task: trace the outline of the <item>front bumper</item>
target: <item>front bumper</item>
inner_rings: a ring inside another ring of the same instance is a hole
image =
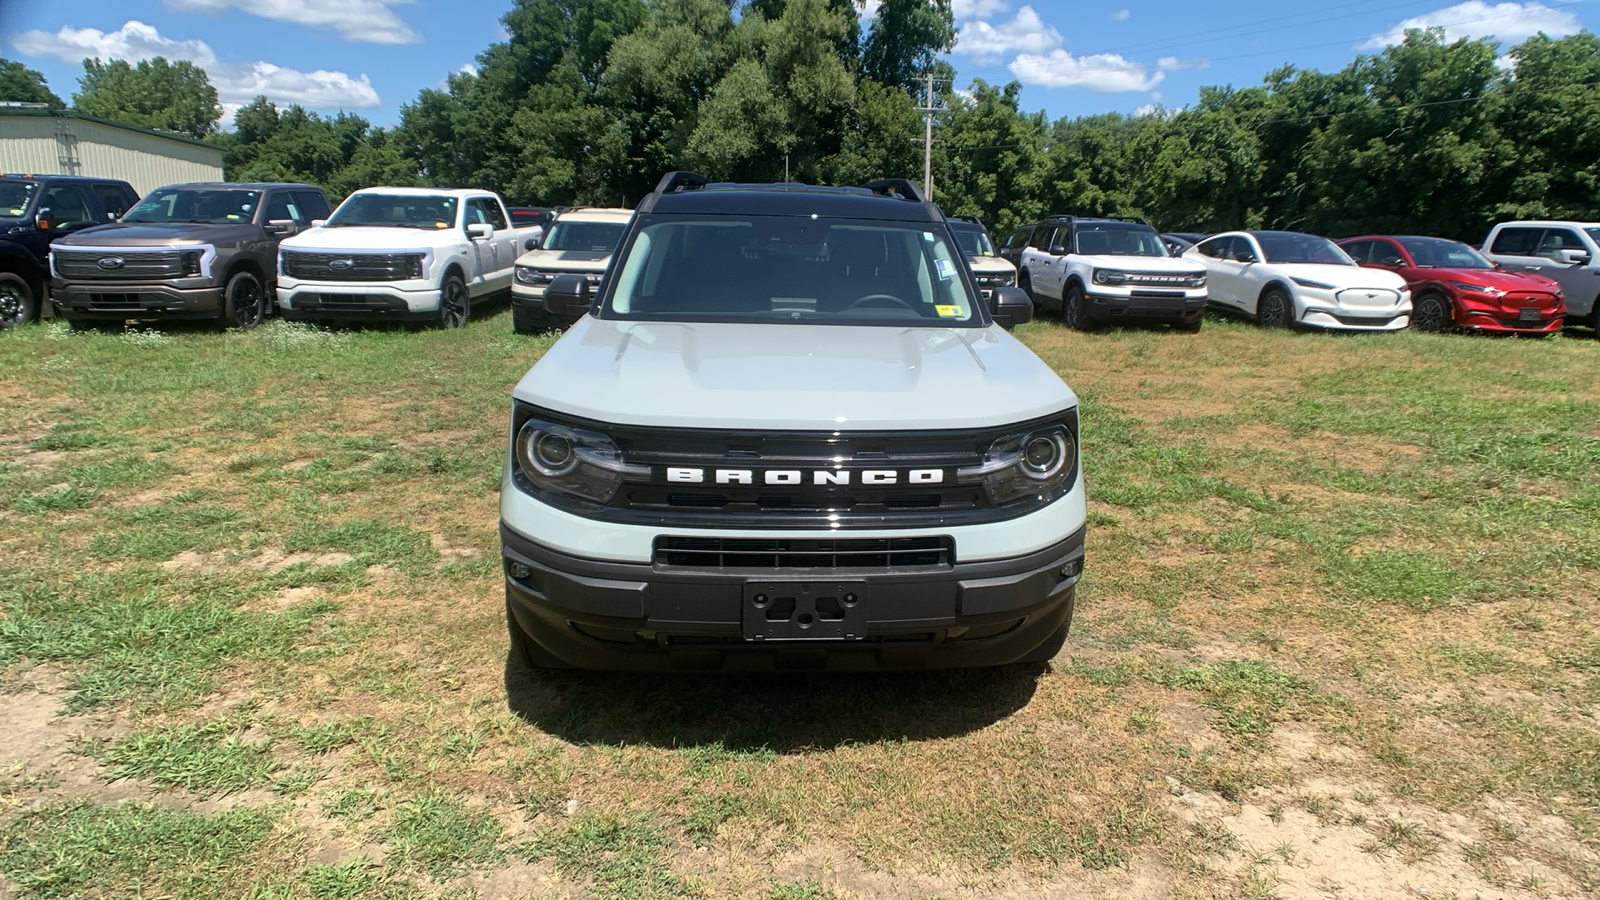
[[[1549,306],[1549,299],[1542,297],[1530,298],[1524,306],[1516,300],[1488,302],[1465,296],[1455,300],[1455,320],[1460,327],[1473,330],[1511,333],[1546,334],[1558,332],[1563,327],[1567,311],[1564,304],[1559,302]],[[1520,312],[1525,308],[1538,310],[1538,319],[1523,319]]]
[[[280,314],[288,320],[313,320],[320,319],[420,321],[436,319],[439,314],[441,290],[435,285],[414,289],[379,283],[325,283],[289,280],[280,281],[276,292]]]
[[[1070,622],[1084,555],[1082,527],[1058,542],[1019,557],[897,570],[827,569],[705,569],[594,560],[569,555],[534,542],[501,523],[508,611],[512,624],[562,661],[583,668],[622,670],[707,670],[768,671],[793,668],[841,670],[991,666],[1016,662]],[[860,633],[852,637],[759,639],[749,637],[746,622],[753,584],[823,585],[837,581],[859,586],[862,597]]]
[[[57,314],[79,319],[119,320],[137,318],[194,319],[209,319],[218,317],[223,310],[225,288],[205,282],[200,286],[180,286],[167,282],[87,282],[75,283],[56,279],[51,284],[51,299]]]
[[[1159,319],[1191,322],[1203,316],[1208,302],[1207,289],[1138,289],[1109,292],[1103,287],[1097,285],[1085,294],[1089,302],[1088,311],[1092,318],[1099,320],[1121,319]]]
[[[1328,330],[1364,331],[1395,331],[1409,327],[1412,305],[1409,292],[1401,292],[1397,301],[1391,304],[1358,306],[1340,301],[1339,294],[1343,291],[1297,286],[1293,291],[1294,319],[1296,324]],[[1343,289],[1356,294],[1359,289]]]

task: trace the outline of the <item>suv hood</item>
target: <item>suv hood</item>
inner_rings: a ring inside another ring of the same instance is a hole
[[[1111,255],[1097,255],[1080,255],[1072,258],[1085,262],[1096,268],[1110,269],[1128,272],[1171,274],[1179,274],[1198,273],[1204,270],[1204,266],[1191,260],[1180,257],[1166,257]]]
[[[1404,291],[1409,289],[1405,279],[1391,271],[1357,266],[1313,263],[1256,263],[1290,278],[1299,278],[1331,285],[1336,289],[1378,288],[1396,291]]]
[[[83,230],[58,239],[54,243],[61,246],[104,247],[138,247],[200,242],[215,243],[232,243],[259,239],[262,232],[255,224],[155,223],[112,223]]]
[[[516,260],[516,265],[541,269],[571,272],[599,273],[605,271],[612,253],[604,251],[551,250],[540,249],[527,252]]]
[[[998,274],[1010,274],[1016,272],[1016,266],[1009,261],[997,256],[968,256],[968,263],[974,273]]]
[[[441,235],[466,241],[465,235],[454,229],[422,229],[402,227],[343,226],[312,228],[284,240],[280,245],[283,249],[317,250],[369,250],[392,251],[406,249],[426,250],[441,245]]]
[[[515,398],[541,407],[601,422],[654,426],[789,430],[941,429],[998,426],[1040,418],[1076,405],[1076,396],[1047,365],[1000,327],[972,328],[627,322],[583,317],[540,360],[515,387]]]
[[[1415,267],[1404,271],[1414,273],[1417,280],[1449,280],[1482,285],[1506,292],[1529,291],[1560,292],[1560,285],[1552,279],[1536,273],[1500,270]]]

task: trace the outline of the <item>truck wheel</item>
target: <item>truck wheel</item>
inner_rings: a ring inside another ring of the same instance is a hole
[[[0,331],[25,324],[33,320],[37,314],[37,303],[32,289],[26,280],[19,275],[12,273],[0,273]]]
[[[265,295],[260,281],[252,273],[241,271],[232,276],[227,283],[224,298],[224,320],[227,325],[241,329],[249,329],[261,324],[265,314]]]
[[[1189,320],[1179,320],[1174,323],[1175,330],[1185,333],[1194,334],[1201,331],[1204,320],[1204,313]]]
[[[1034,295],[1031,283],[1031,278],[1025,270],[1019,277],[1018,287],[1033,301],[1036,307],[1039,305],[1038,300]]]
[[[459,275],[451,274],[446,277],[441,288],[439,326],[444,329],[453,329],[462,327],[466,322],[470,314],[470,298]]]
[[[573,667],[552,654],[526,634],[517,622],[512,610],[511,601],[507,599],[507,617],[510,655],[515,660],[535,669],[569,669]]]
[[[1412,329],[1424,332],[1441,332],[1446,330],[1450,321],[1450,312],[1445,299],[1439,294],[1429,292],[1415,299],[1410,325]]]
[[[1067,287],[1062,305],[1063,311],[1063,320],[1068,327],[1078,331],[1088,332],[1094,330],[1096,324],[1087,311],[1085,297],[1082,286],[1075,281]]]
[[[1275,286],[1268,289],[1259,299],[1257,313],[1258,324],[1263,328],[1288,328],[1292,321],[1292,304],[1286,292],[1280,287]]]
[[[512,320],[514,333],[522,335],[534,335],[550,329],[554,326],[548,313],[541,308],[537,309],[514,305],[512,307]]]

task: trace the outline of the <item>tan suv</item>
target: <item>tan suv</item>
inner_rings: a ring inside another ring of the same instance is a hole
[[[570,326],[577,318],[551,316],[544,304],[544,294],[551,281],[560,275],[582,275],[588,283],[592,294],[596,294],[613,252],[633,215],[633,210],[618,208],[573,208],[561,212],[536,246],[516,260],[512,289],[513,328],[517,334],[532,334],[552,328]]]

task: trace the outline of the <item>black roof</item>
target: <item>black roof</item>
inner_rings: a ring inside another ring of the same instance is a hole
[[[671,172],[662,178],[655,191],[645,197],[636,210],[641,215],[655,213],[801,216],[806,215],[915,222],[941,222],[945,219],[936,206],[926,200],[914,183],[901,179],[886,179],[858,187],[819,186],[796,183],[751,184],[747,183],[715,183],[697,173]]]
[[[0,178],[30,181],[41,181],[45,180],[90,183],[109,183],[127,184],[120,179],[86,176],[64,175],[41,173],[33,174],[7,173],[0,176]]]
[[[312,185],[300,183],[252,182],[199,182],[195,183],[183,183],[164,185],[162,189],[171,188],[228,189],[263,190],[284,188],[301,189],[321,191],[322,189]]]
[[[1069,223],[1082,222],[1132,226],[1152,228],[1146,220],[1136,217],[1100,216],[1049,215],[1041,219],[1039,223]]]
[[[965,217],[952,217],[947,220],[952,230],[977,231],[987,233],[987,229],[981,222],[972,220]]]

